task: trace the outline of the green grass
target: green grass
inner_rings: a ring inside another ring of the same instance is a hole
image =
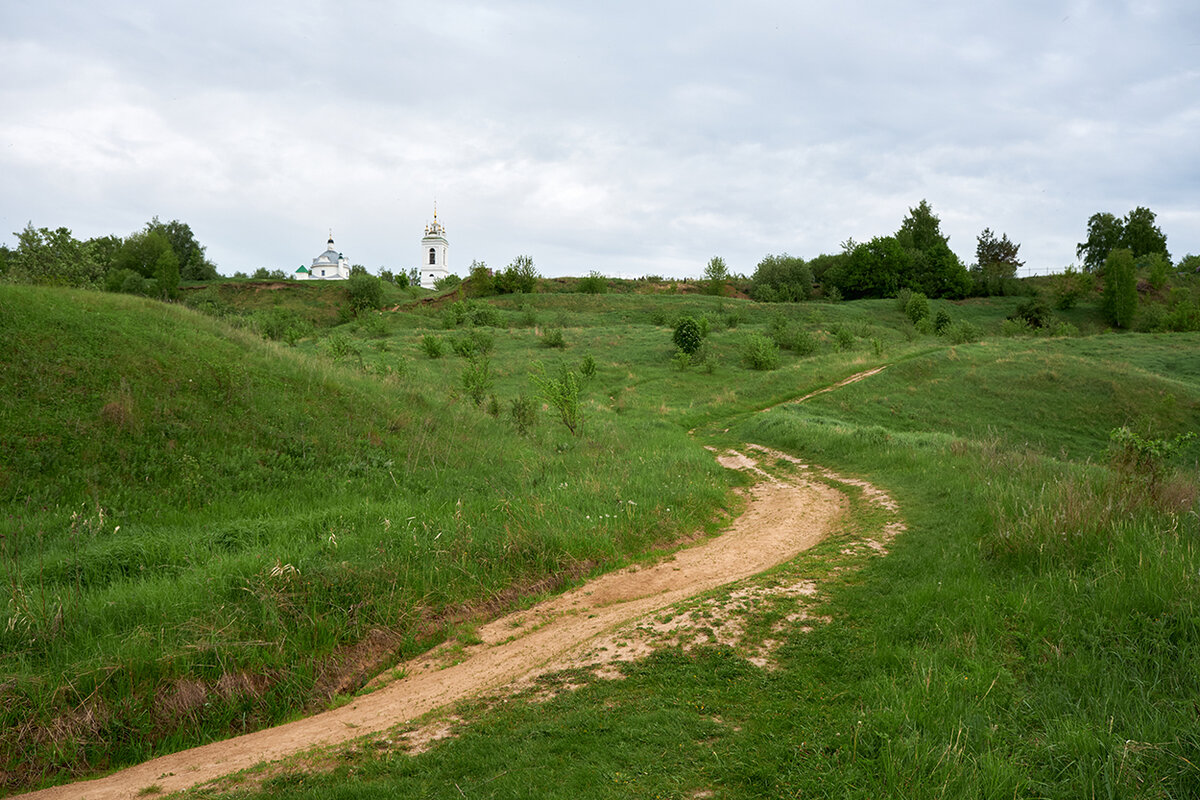
[[[18,343],[0,358],[0,380],[18,389],[0,413],[6,533],[3,565],[10,626],[1,632],[8,786],[58,780],[271,722],[331,700],[332,661],[377,627],[395,634],[394,658],[415,654],[473,616],[523,602],[518,588],[559,575],[563,583],[635,558],[713,521],[740,477],[723,475],[700,446],[759,442],[884,487],[899,501],[908,530],[859,569],[836,569],[844,541],[879,523],[859,497],[838,535],[775,572],[822,579],[815,613],[833,621],[783,636],[775,670],[753,666],[737,648],[672,649],[625,668],[625,681],[547,678],[588,684],[548,700],[466,704],[460,734],[419,756],[370,747],[335,753],[331,771],[285,770],[262,787],[271,797],[775,797],[780,796],[1191,797],[1200,793],[1200,732],[1194,699],[1200,695],[1200,523],[1194,442],[1153,484],[1109,465],[1108,433],[1121,424],[1162,439],[1200,426],[1200,371],[1195,334],[1002,339],[999,326],[1016,302],[1004,297],[946,306],[983,333],[979,343],[957,346],[916,332],[891,301],[773,306],[697,295],[539,294],[486,301],[490,325],[448,324],[446,302],[346,324],[288,347],[272,345],[195,314],[131,298],[0,286],[0,321]],[[492,388],[501,409],[533,391],[531,366],[577,369],[591,355],[598,370],[583,386],[579,437],[541,408],[530,436],[463,394],[464,360],[449,345],[474,331],[490,336]],[[777,316],[809,333],[817,349],[762,373],[740,366],[742,337],[770,331]],[[712,368],[680,368],[672,359],[671,324],[684,313],[708,321]],[[886,371],[797,405],[786,402],[883,363]],[[748,628],[766,632],[783,611],[749,611]],[[446,339],[445,355],[431,360],[420,344],[427,334]],[[566,348],[542,348],[539,333],[561,329]],[[199,683],[210,706],[187,705],[189,681]],[[243,672],[254,691],[219,693]],[[98,729],[80,723],[87,709],[108,714]]]

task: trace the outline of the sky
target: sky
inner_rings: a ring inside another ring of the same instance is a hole
[[[732,272],[750,275],[763,255],[785,253],[808,258],[896,231],[910,208],[927,199],[959,257],[969,266],[984,227],[1020,243],[1025,274],[1058,271],[1071,264],[1092,213],[1153,209],[1174,259],[1200,251],[1200,4],[1193,0],[1122,2],[899,2],[885,0],[514,2],[171,0],[39,1],[1,4],[0,135],[0,242],[13,245],[24,226],[70,228],[77,238],[134,233],[153,217],[187,222],[222,274],[266,268],[291,272],[320,254],[330,233],[350,263],[399,272],[420,264],[420,240],[435,211],[447,230],[450,270],[465,275],[474,259],[500,269],[524,253],[542,275],[699,276],[713,255],[724,258]]]

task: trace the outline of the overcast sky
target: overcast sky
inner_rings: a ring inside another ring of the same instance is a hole
[[[435,207],[449,235],[451,269],[464,275],[473,258],[498,268],[527,253],[545,275],[697,276],[714,254],[747,275],[768,252],[809,257],[897,230],[908,209],[927,198],[963,262],[973,262],[976,237],[985,226],[1018,242],[1029,271],[1057,270],[1073,262],[1090,214],[1151,207],[1175,257],[1200,251],[1200,4],[1195,0],[1127,2],[898,2],[883,0],[787,2],[340,2],[8,0],[0,8],[0,103],[1,241],[13,246],[22,227],[69,227],[78,238],[134,232],[153,216],[187,222],[223,274],[263,267],[293,271],[323,252],[329,230],[350,262],[400,271],[419,264],[419,241]]]

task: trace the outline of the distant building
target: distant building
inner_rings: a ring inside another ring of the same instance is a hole
[[[444,227],[438,222],[435,204],[433,222],[425,227],[425,235],[421,241],[420,280],[420,287],[427,289],[434,289],[438,280],[449,276],[450,272],[448,268],[448,244]]]
[[[331,232],[325,252],[313,259],[311,267],[300,266],[292,276],[298,280],[344,280],[350,278],[350,265],[348,260],[340,253],[335,250],[333,237]]]

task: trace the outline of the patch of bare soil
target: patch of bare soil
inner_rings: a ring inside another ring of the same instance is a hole
[[[39,800],[66,798],[112,800],[136,797],[149,786],[165,793],[207,783],[239,771],[311,750],[389,731],[463,699],[516,692],[529,687],[538,676],[586,664],[602,676],[604,663],[637,657],[667,643],[739,642],[745,633],[735,613],[774,597],[802,599],[815,593],[815,585],[801,579],[772,587],[736,589],[721,601],[704,601],[685,613],[661,612],[693,597],[749,577],[790,559],[822,539],[836,524],[848,502],[844,495],[813,476],[849,482],[778,452],[756,447],[750,455],[732,452],[717,456],[726,467],[753,471],[760,479],[750,491],[749,507],[726,532],[653,565],[630,568],[604,576],[529,609],[504,616],[479,628],[475,645],[447,644],[402,665],[401,676],[344,706],[291,723],[165,756],[105,777],[24,795]],[[785,626],[809,626],[826,621],[797,607],[772,629],[783,636]],[[449,733],[444,719],[436,730],[406,734],[416,747]],[[864,498],[892,511],[895,504],[879,490],[861,482]],[[757,642],[754,657],[767,664],[773,642],[769,636]],[[899,528],[891,528],[866,548],[868,555],[885,550],[886,538]],[[706,640],[694,635],[701,618]],[[768,463],[788,469],[763,468]]]

